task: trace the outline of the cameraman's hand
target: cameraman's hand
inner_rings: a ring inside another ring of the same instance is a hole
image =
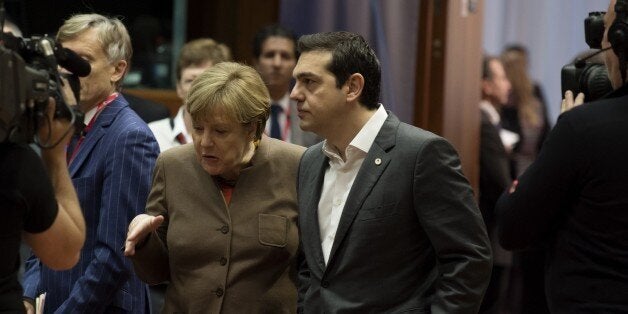
[[[58,144],[53,147],[42,149],[42,153],[56,153],[63,152],[64,155],[66,147],[70,140],[73,133],[73,127],[68,120],[62,119],[54,119],[54,114],[56,106],[55,102],[53,98],[49,98],[48,105],[46,109],[46,115],[42,120],[38,131],[39,140],[44,144],[53,144],[59,142]]]
[[[585,97],[583,93],[578,93],[578,94],[574,100],[573,93],[573,92],[569,90],[568,89],[565,93],[564,97],[566,97],[562,100],[561,107],[561,113],[563,113],[570,110],[575,107],[581,105],[584,101],[584,97]]]
[[[23,301],[23,302],[25,309],[25,313],[28,314],[35,314],[35,310],[34,305],[27,301]]]
[[[133,219],[129,225],[126,242],[125,241],[124,256],[131,256],[135,254],[135,249],[138,244],[144,241],[147,236],[158,228],[164,220],[164,217],[160,215],[158,216],[153,216],[145,214],[140,214]]]
[[[70,106],[76,106],[78,103],[72,90],[71,86],[67,78],[63,77],[61,77],[62,85],[60,88],[60,90],[66,104]]]

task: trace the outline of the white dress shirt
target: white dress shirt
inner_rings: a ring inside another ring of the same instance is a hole
[[[323,152],[329,159],[329,167],[325,172],[323,185],[321,195],[318,206],[318,216],[321,240],[321,244],[325,262],[327,265],[336,234],[339,222],[350,190],[360,168],[368,152],[387,117],[388,116],[383,105],[380,104],[376,112],[367,122],[349,144],[345,150],[346,161],[343,161],[336,148],[331,146],[326,140],[323,145]]]
[[[172,121],[172,126],[171,123],[171,119],[167,118],[147,123],[153,133],[158,143],[161,152],[174,147],[181,145],[177,138],[178,133],[183,135],[187,143],[192,142],[192,136],[188,133],[184,123],[183,117],[185,106],[181,106],[177,114]]]
[[[500,138],[507,152],[511,152],[514,147],[520,139],[518,134],[514,132],[501,128],[501,118],[499,113],[489,101],[483,100],[480,103],[480,109],[487,114],[490,122],[498,129]]]

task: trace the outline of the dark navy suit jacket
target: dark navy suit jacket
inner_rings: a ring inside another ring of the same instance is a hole
[[[94,126],[86,135],[75,157],[68,166],[86,222],[86,240],[76,267],[66,271],[54,271],[41,264],[37,258],[32,256],[27,262],[24,280],[25,297],[35,298],[41,292],[47,292],[44,312],[71,313],[144,313],[147,306],[147,287],[133,274],[131,262],[123,256],[121,249],[125,241],[128,223],[138,214],[143,213],[151,183],[153,169],[159,150],[157,143],[147,125],[130,109],[126,100],[121,95],[104,108],[96,120]]]
[[[490,244],[470,186],[462,173],[457,153],[447,141],[433,134],[401,122],[390,113],[366,156],[353,183],[343,210],[327,264],[323,260],[318,220],[318,207],[325,173],[329,160],[322,152],[323,142],[312,146],[304,154],[299,167],[298,192],[300,237],[303,254],[299,272],[299,289],[298,312],[310,313],[477,313],[490,276],[491,260]]]

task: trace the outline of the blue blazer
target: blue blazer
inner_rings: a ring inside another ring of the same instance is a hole
[[[32,299],[43,292],[47,292],[44,312],[71,313],[145,313],[147,306],[147,287],[133,274],[131,262],[125,258],[121,250],[125,240],[128,225],[135,216],[143,212],[151,184],[153,169],[159,150],[156,140],[146,124],[130,109],[126,100],[121,95],[105,107],[84,139],[69,167],[70,174],[79,199],[86,223],[86,240],[76,267],[66,271],[54,271],[48,268],[32,255],[27,262],[24,280],[24,295]]]

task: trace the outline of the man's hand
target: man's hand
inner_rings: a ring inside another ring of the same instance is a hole
[[[124,255],[127,256],[131,256],[135,254],[135,249],[139,242],[140,243],[152,232],[156,230],[164,221],[164,217],[160,215],[158,216],[153,216],[145,214],[140,214],[133,219],[129,225],[125,246]]]
[[[570,110],[575,107],[581,105],[584,101],[584,97],[585,97],[583,93],[578,93],[578,94],[574,100],[573,93],[573,92],[569,90],[568,89],[565,93],[564,97],[566,97],[562,100],[561,107],[561,113],[563,113]]]
[[[27,301],[23,301],[23,302],[25,309],[25,313],[28,314],[35,314],[35,309],[33,305],[29,302]]]

